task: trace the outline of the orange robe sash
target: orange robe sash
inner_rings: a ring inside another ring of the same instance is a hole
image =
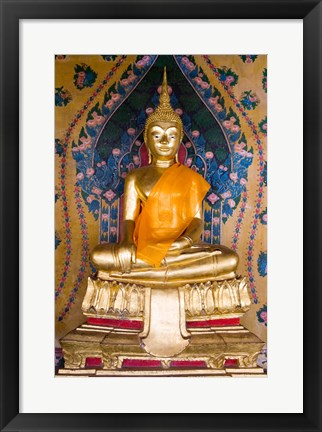
[[[137,246],[137,257],[155,267],[159,267],[168,250],[173,242],[182,235],[202,206],[202,201],[210,186],[206,180],[200,175],[183,165],[176,163],[165,171],[152,190],[145,204],[143,204],[141,212],[136,222],[134,234],[134,240]]]

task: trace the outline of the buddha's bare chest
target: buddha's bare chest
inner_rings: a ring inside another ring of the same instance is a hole
[[[136,180],[136,190],[141,200],[144,202],[146,201],[156,184],[161,177],[164,171],[165,170],[155,169],[150,169],[145,172],[141,173],[138,176]]]

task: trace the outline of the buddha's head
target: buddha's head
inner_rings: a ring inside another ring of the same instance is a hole
[[[149,116],[146,122],[144,133],[144,140],[148,148],[150,162],[151,160],[151,156],[160,160],[168,160],[172,159],[177,155],[183,135],[183,125],[180,116],[172,109],[168,92],[167,78],[166,73],[166,68],[164,68],[164,74],[159,104],[155,111],[151,114]]]

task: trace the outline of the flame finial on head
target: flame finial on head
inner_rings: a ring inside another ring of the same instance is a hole
[[[163,79],[160,97],[159,101],[159,105],[157,107],[154,112],[149,115],[146,121],[144,133],[144,140],[147,144],[147,132],[148,128],[151,123],[160,122],[173,122],[177,124],[181,131],[181,134],[183,134],[183,126],[182,121],[179,115],[175,112],[171,106],[169,93],[168,92],[167,76],[166,71],[166,67],[164,67]]]

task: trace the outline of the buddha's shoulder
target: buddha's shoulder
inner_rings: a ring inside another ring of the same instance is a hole
[[[126,181],[134,181],[141,178],[145,176],[150,172],[152,171],[150,166],[147,166],[143,167],[137,168],[129,172],[126,177]]]

